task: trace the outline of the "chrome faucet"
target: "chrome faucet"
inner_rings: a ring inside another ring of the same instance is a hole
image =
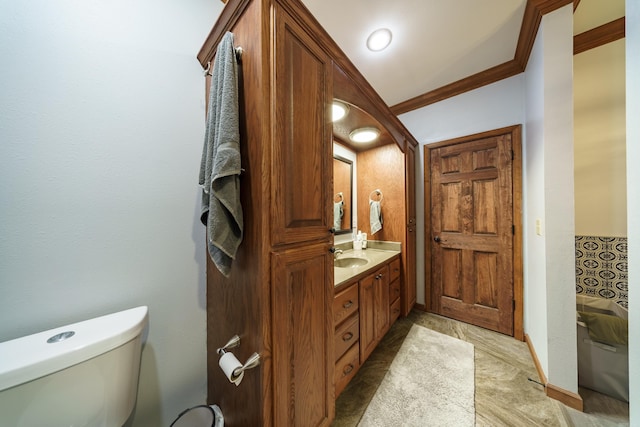
[[[339,249],[335,249],[334,254],[334,259],[337,259],[339,254],[342,254],[343,252],[343,250]]]

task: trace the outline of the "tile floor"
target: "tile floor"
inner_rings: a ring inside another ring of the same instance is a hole
[[[481,328],[432,314],[414,310],[409,316],[400,319],[395,323],[379,345],[336,401],[336,416],[333,426],[338,427],[356,426],[413,323],[469,342],[475,345],[476,426],[507,426],[512,427],[525,426],[629,426],[628,404],[586,389],[579,389],[584,401],[584,413],[572,409],[546,396],[541,385],[527,345],[510,337]]]

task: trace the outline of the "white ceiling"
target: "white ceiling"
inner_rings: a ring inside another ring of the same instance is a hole
[[[527,0],[301,0],[389,106],[394,105],[513,59],[515,52]],[[624,0],[581,0],[574,16],[574,34],[578,33],[624,16]],[[364,44],[368,36],[374,29],[387,27],[394,33],[390,47],[381,52],[369,52]]]

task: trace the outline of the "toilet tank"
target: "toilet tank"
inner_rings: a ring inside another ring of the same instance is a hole
[[[132,412],[136,400],[141,351],[141,335],[147,324],[147,306],[143,306],[52,329],[6,342],[0,343],[0,425],[16,427],[41,427],[72,426],[121,427],[127,420]]]

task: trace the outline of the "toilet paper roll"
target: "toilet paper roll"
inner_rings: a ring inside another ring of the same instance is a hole
[[[222,370],[231,383],[234,383],[237,387],[242,380],[244,376],[244,371],[241,371],[239,375],[234,375],[234,370],[243,366],[235,356],[233,353],[227,352],[219,359],[219,365]]]

